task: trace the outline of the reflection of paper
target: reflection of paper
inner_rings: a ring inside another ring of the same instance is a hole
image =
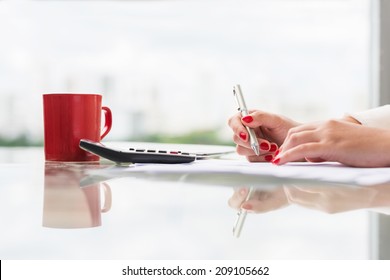
[[[357,168],[349,167],[336,163],[332,163],[328,162],[324,163],[291,163],[280,166],[276,166],[269,163],[250,163],[244,160],[224,160],[217,159],[213,160],[202,160],[187,164],[137,164],[131,167],[126,168],[126,172],[159,173],[194,173],[198,174],[215,173],[236,174],[256,176],[260,178],[264,176],[287,179],[312,180],[324,182],[340,183],[362,185],[372,185],[390,182],[390,168]]]

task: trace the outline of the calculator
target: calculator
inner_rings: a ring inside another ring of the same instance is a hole
[[[80,148],[104,158],[110,160],[119,164],[126,163],[151,163],[172,164],[187,163],[195,161],[197,159],[197,155],[193,153],[186,153],[188,152],[166,150],[154,149],[127,148],[126,150],[121,150],[108,147],[99,142],[95,142],[90,140],[85,139],[81,139],[79,144]]]

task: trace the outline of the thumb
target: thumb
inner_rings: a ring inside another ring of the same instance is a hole
[[[282,121],[281,117],[277,115],[261,111],[251,111],[251,113],[241,119],[243,124],[249,127],[254,128],[261,126],[264,127],[272,129],[280,126]]]

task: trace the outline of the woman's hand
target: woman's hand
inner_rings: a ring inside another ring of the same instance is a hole
[[[336,161],[350,166],[361,167],[379,167],[390,166],[390,130],[368,127],[346,121],[333,120],[328,121],[301,125],[290,129],[284,142],[272,163],[280,165],[291,161],[295,161],[303,159],[314,162],[325,161]]]
[[[229,119],[228,124],[234,132],[233,140],[237,145],[237,153],[246,157],[250,162],[267,161],[272,161],[274,157],[274,154],[279,147],[283,142],[289,130],[290,129],[299,125],[298,123],[282,116],[257,110],[252,110],[248,116],[242,118],[240,113],[236,114]],[[249,127],[254,129],[257,136],[260,148],[260,155],[256,156],[253,150],[251,149],[249,141],[249,136],[245,126]]]

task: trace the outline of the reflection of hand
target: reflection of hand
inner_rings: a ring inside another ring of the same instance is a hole
[[[298,125],[299,124],[285,117],[256,110],[252,110],[248,116],[241,118],[241,114],[237,113],[229,119],[228,123],[234,133],[233,139],[237,146],[237,153],[246,156],[249,161],[272,161],[274,153],[283,142],[289,129]],[[250,146],[248,133],[247,132],[245,126],[247,126],[254,129],[258,138],[260,149],[260,156],[256,156]]]
[[[304,207],[318,210],[329,213],[336,213],[349,211],[359,209],[381,207],[386,206],[390,206],[390,191],[389,186],[384,187],[380,186],[374,187],[363,187],[329,186],[329,185],[314,187],[302,187],[293,185],[285,186],[285,192],[289,203],[299,205]]]
[[[301,125],[294,128],[290,129],[277,157],[273,160],[275,164],[283,164],[292,161],[296,161],[305,158],[309,161],[336,161],[350,166],[369,167],[377,167],[390,166],[390,157],[388,153],[384,152],[390,150],[390,130],[368,127],[344,121],[331,120],[323,122]]]
[[[248,212],[261,213],[267,212],[281,208],[288,205],[288,201],[282,187],[274,189],[268,191],[260,190],[255,189],[251,197],[248,201],[245,201],[249,190],[248,188],[240,188],[236,190],[228,202],[229,206],[236,209],[240,209],[241,208],[247,210]]]
[[[268,191],[254,189],[251,199],[245,201],[249,188],[240,188],[236,190],[228,202],[229,206],[236,209],[244,209],[249,212],[258,213],[263,213],[279,209],[285,206],[292,204],[298,205],[307,208],[317,210],[328,213],[337,213],[361,209],[373,209],[379,212],[383,212],[383,208],[390,208],[390,185],[382,185],[366,187],[327,185],[313,187],[292,185],[283,185],[285,186],[272,189]]]

